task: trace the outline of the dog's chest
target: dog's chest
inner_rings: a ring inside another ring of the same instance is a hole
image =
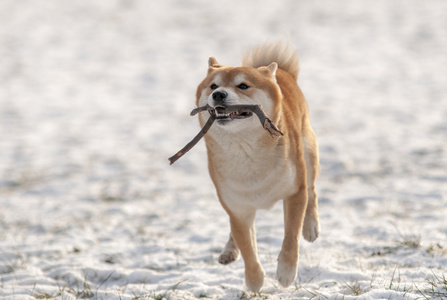
[[[221,195],[222,199],[229,208],[233,210],[243,209],[249,207],[260,209],[270,209],[277,201],[286,197],[296,192],[296,169],[294,164],[279,151],[265,151],[265,149],[257,149],[250,146],[246,147],[235,147],[227,149],[227,151],[217,159],[215,167],[219,174],[219,179],[216,183]]]

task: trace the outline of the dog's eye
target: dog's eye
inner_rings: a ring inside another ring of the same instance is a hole
[[[211,84],[210,88],[213,90],[217,89],[219,87],[217,85],[213,83],[214,84]]]
[[[245,90],[249,88],[249,86],[247,84],[243,83],[240,84],[236,87],[243,90]]]

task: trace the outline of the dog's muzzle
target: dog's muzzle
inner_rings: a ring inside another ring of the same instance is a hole
[[[242,112],[232,111],[228,112],[225,108],[224,106],[216,106],[216,107],[209,109],[208,112],[212,115],[218,120],[225,120],[244,119],[250,117],[253,115],[251,112]]]
[[[224,91],[217,91],[213,92],[212,96],[214,103],[215,106],[224,105],[225,102],[228,96],[228,93]]]

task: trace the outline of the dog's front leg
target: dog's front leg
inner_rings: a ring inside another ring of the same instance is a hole
[[[281,251],[278,258],[277,277],[280,284],[284,287],[288,287],[296,278],[298,266],[299,246],[299,239],[301,234],[307,203],[307,191],[305,185],[296,193],[284,200],[285,234]]]
[[[244,209],[244,214],[230,214],[231,234],[237,247],[240,251],[244,261],[245,267],[245,274],[246,284],[249,289],[254,291],[258,291],[262,288],[264,281],[264,271],[258,259],[257,253],[256,236],[254,225],[255,214],[255,210],[248,212]]]

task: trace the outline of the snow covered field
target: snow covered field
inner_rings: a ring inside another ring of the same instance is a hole
[[[135,299],[251,299],[424,299],[447,296],[447,1],[422,1],[287,1],[97,0],[58,1],[4,0],[0,1],[0,299],[62,298]],[[280,289],[275,278],[276,262],[283,236],[282,202],[269,211],[260,211],[256,219],[260,259],[267,275],[263,292],[256,294],[244,289],[242,260],[225,267],[216,262],[229,234],[228,218],[218,202],[207,172],[205,147],[202,142],[171,167],[167,160],[199,131],[198,120],[188,115],[194,106],[195,88],[205,74],[209,55],[214,55],[223,64],[236,65],[247,48],[283,34],[298,47],[301,60],[299,82],[311,108],[311,122],[319,140],[322,172],[317,184],[320,198],[321,235],[312,245],[302,240],[298,280],[287,289]]]

